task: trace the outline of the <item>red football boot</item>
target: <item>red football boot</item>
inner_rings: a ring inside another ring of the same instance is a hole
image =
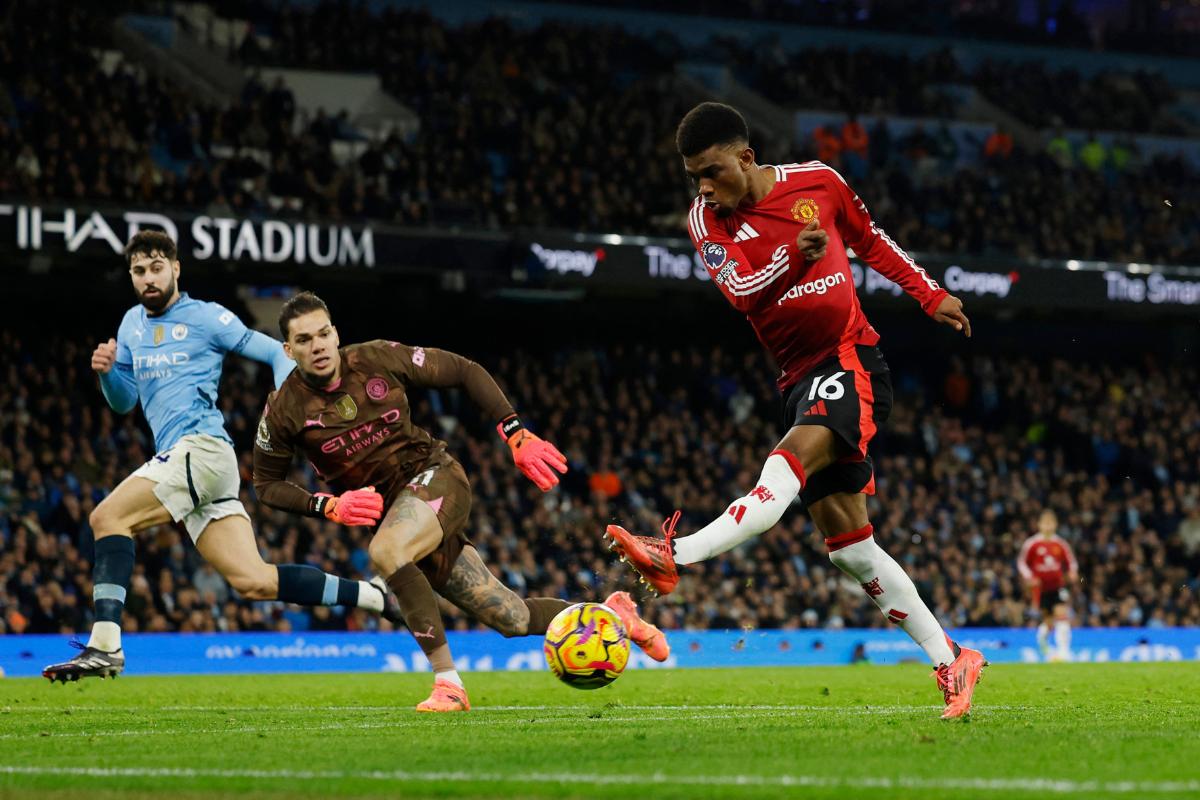
[[[620,555],[622,562],[628,561],[639,574],[641,582],[647,584],[656,594],[667,595],[677,586],[679,577],[673,554],[671,542],[675,535],[675,527],[682,513],[678,511],[662,524],[663,538],[636,536],[617,525],[608,525],[605,536],[610,540],[609,547]]]
[[[613,610],[622,621],[632,641],[640,647],[649,657],[659,662],[665,662],[670,654],[670,647],[663,632],[656,626],[644,620],[639,616],[637,607],[628,592],[621,591],[613,593],[604,601],[604,605]]]
[[[981,652],[951,643],[956,657],[952,664],[938,666],[933,674],[937,681],[938,688],[943,692],[946,706],[941,716],[942,720],[962,717],[971,711],[973,693],[976,685],[980,679],[982,670],[988,663]]]

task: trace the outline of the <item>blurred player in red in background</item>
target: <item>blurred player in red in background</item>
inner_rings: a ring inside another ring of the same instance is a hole
[[[395,593],[401,615],[436,674],[432,695],[417,706],[417,711],[450,712],[470,710],[467,693],[455,668],[438,605],[437,593],[505,637],[544,634],[552,618],[571,603],[555,597],[521,598],[495,578],[465,534],[473,494],[462,466],[447,451],[447,445],[411,422],[408,392],[414,388],[462,388],[508,444],[516,466],[544,492],[555,487],[568,466],[557,448],[525,429],[503,392],[483,366],[453,353],[380,340],[342,347],[325,303],[313,293],[301,292],[285,303],[278,320],[286,354],[296,362],[295,370],[270,397],[257,431],[253,464],[254,485],[261,501],[268,506],[350,525],[369,525],[376,529],[367,549],[373,567]],[[630,595],[616,591],[604,601],[622,620],[632,641],[658,662],[667,659],[670,650],[660,630],[640,619]],[[286,479],[294,457],[299,452],[338,494],[311,493]]]
[[[709,525],[688,537],[673,538],[678,512],[664,527],[665,539],[633,536],[618,526],[608,526],[614,547],[660,594],[672,591],[678,580],[677,566],[710,559],[773,527],[798,495],[824,536],[832,562],[859,583],[888,619],[902,628],[928,655],[946,702],[943,718],[960,717],[970,711],[974,687],[986,662],[979,652],[952,643],[903,570],[875,541],[867,514],[866,495],[874,493],[874,473],[867,446],[889,414],[893,396],[888,368],[876,345],[880,339],[860,308],[846,251],[851,246],[857,257],[901,286],[934,319],[970,336],[970,327],[959,300],[946,292],[872,221],[863,203],[835,170],[820,161],[779,166],[757,165],[744,118],[734,108],[718,103],[702,103],[683,117],[676,134],[677,148],[699,192],[688,213],[688,231],[711,279],[733,307],[746,316],[764,346],[782,370],[777,383],[783,396],[785,435],[767,459],[756,485]]]
[[[1044,657],[1065,661],[1070,659],[1070,595],[1067,587],[1078,582],[1078,565],[1072,549],[1067,541],[1057,535],[1058,520],[1054,511],[1046,509],[1039,516],[1037,533],[1024,542],[1017,560],[1018,571],[1030,590],[1032,606],[1040,616],[1037,637],[1039,647]],[[1052,657],[1048,639],[1052,619],[1054,626],[1055,650]]]

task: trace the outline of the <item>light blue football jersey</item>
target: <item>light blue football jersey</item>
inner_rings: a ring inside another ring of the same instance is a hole
[[[236,315],[219,304],[192,299],[184,292],[162,316],[150,317],[143,306],[138,305],[128,310],[118,329],[114,379],[128,386],[132,382],[154,436],[158,453],[170,449],[181,437],[191,434],[206,434],[232,442],[225,430],[223,416],[217,405],[217,392],[226,353],[240,353],[253,340],[267,339],[278,351],[269,353],[268,364],[286,362],[281,345],[274,340],[250,330]]]

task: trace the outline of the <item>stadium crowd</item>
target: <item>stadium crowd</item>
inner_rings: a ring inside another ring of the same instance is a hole
[[[1077,623],[1097,626],[1200,624],[1200,373],[1194,365],[1088,363],[984,356],[934,367],[900,356],[896,411],[877,442],[878,493],[870,502],[878,538],[909,571],[936,613],[951,625],[1022,625],[1034,620],[1015,568],[1016,555],[1042,507],[1055,508],[1080,561],[1080,582],[1072,597]],[[681,534],[706,523],[749,486],[780,430],[778,399],[759,353],[638,346],[541,354],[472,355],[490,366],[531,425],[567,453],[571,470],[558,490],[543,496],[513,468],[506,449],[463,397],[448,391],[414,395],[414,416],[446,440],[469,474],[476,495],[468,534],[503,581],[521,593],[592,599],[633,581],[602,544],[601,531],[613,520],[649,532],[676,507],[684,509]],[[86,363],[92,344],[49,336],[23,338],[8,330],[0,338],[0,633],[81,631],[90,623],[92,537],[87,516],[101,497],[154,451],[140,414],[118,417],[105,407]],[[649,605],[654,621],[673,628],[875,627],[886,624],[866,595],[828,563],[821,538],[797,504],[772,531],[723,557],[687,570],[677,593]],[[377,625],[375,619],[326,607],[304,612],[240,600],[200,558],[182,530],[166,525],[140,537],[125,619],[128,630],[358,629]],[[220,403],[242,461],[243,495],[268,561],[309,563],[348,577],[367,573],[367,531],[277,513],[255,503],[248,479],[251,442],[269,379],[251,363],[233,359],[227,367]],[[467,628],[472,622],[446,605],[452,627]],[[293,479],[314,487],[312,473],[297,463]]]
[[[853,29],[860,31],[878,30],[970,40],[982,39],[1061,47],[1191,55],[1200,43],[1200,16],[1191,0],[1119,0],[1102,3],[1076,2],[1040,2],[1035,5],[1011,0],[822,0],[818,2],[749,0],[610,0],[609,5],[700,15]]]
[[[325,4],[304,12],[287,7],[272,18],[269,50],[248,36],[239,56],[251,63],[379,71],[389,89],[421,117],[416,137],[364,137],[343,114],[305,113],[285,84],[249,79],[240,98],[222,108],[206,103],[126,62],[102,56],[110,36],[103,19],[77,4],[17,2],[1,22],[0,75],[9,92],[0,92],[0,197],[47,202],[81,201],[204,209],[212,215],[289,215],[508,229],[523,226],[626,233],[680,234],[689,192],[663,119],[677,119],[691,103],[672,75],[685,54],[670,37],[642,38],[618,28],[584,29],[552,24],[520,30],[499,18],[454,29],[422,12],[391,11],[374,18],[359,5]],[[1048,128],[1045,146],[1029,149],[1004,131],[966,146],[934,122],[900,135],[881,122],[799,145],[755,141],[761,161],[776,163],[819,157],[847,171],[879,222],[908,247],[920,251],[1186,263],[1200,262],[1200,229],[1189,223],[1200,211],[1200,174],[1182,157],[1143,157],[1132,137],[1078,144]],[[944,113],[950,100],[930,85],[938,75],[985,84],[1026,121],[1049,127],[1045,108],[1061,108],[1066,123],[1148,131],[1172,98],[1169,89],[1157,75],[1102,75],[1087,81],[1072,73],[1038,72],[1039,81],[992,64],[969,77],[947,52],[921,58],[831,50],[815,53],[828,68],[815,72],[778,68],[792,57],[769,47],[750,51],[732,42],[715,43],[738,74],[789,105],[845,112]],[[357,142],[357,156],[342,159],[337,142]]]

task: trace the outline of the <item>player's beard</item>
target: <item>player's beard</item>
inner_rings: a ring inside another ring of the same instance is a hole
[[[162,289],[151,297],[147,297],[143,294],[139,293],[137,297],[149,314],[154,315],[162,312],[176,292],[176,280],[173,274],[167,286]]]

